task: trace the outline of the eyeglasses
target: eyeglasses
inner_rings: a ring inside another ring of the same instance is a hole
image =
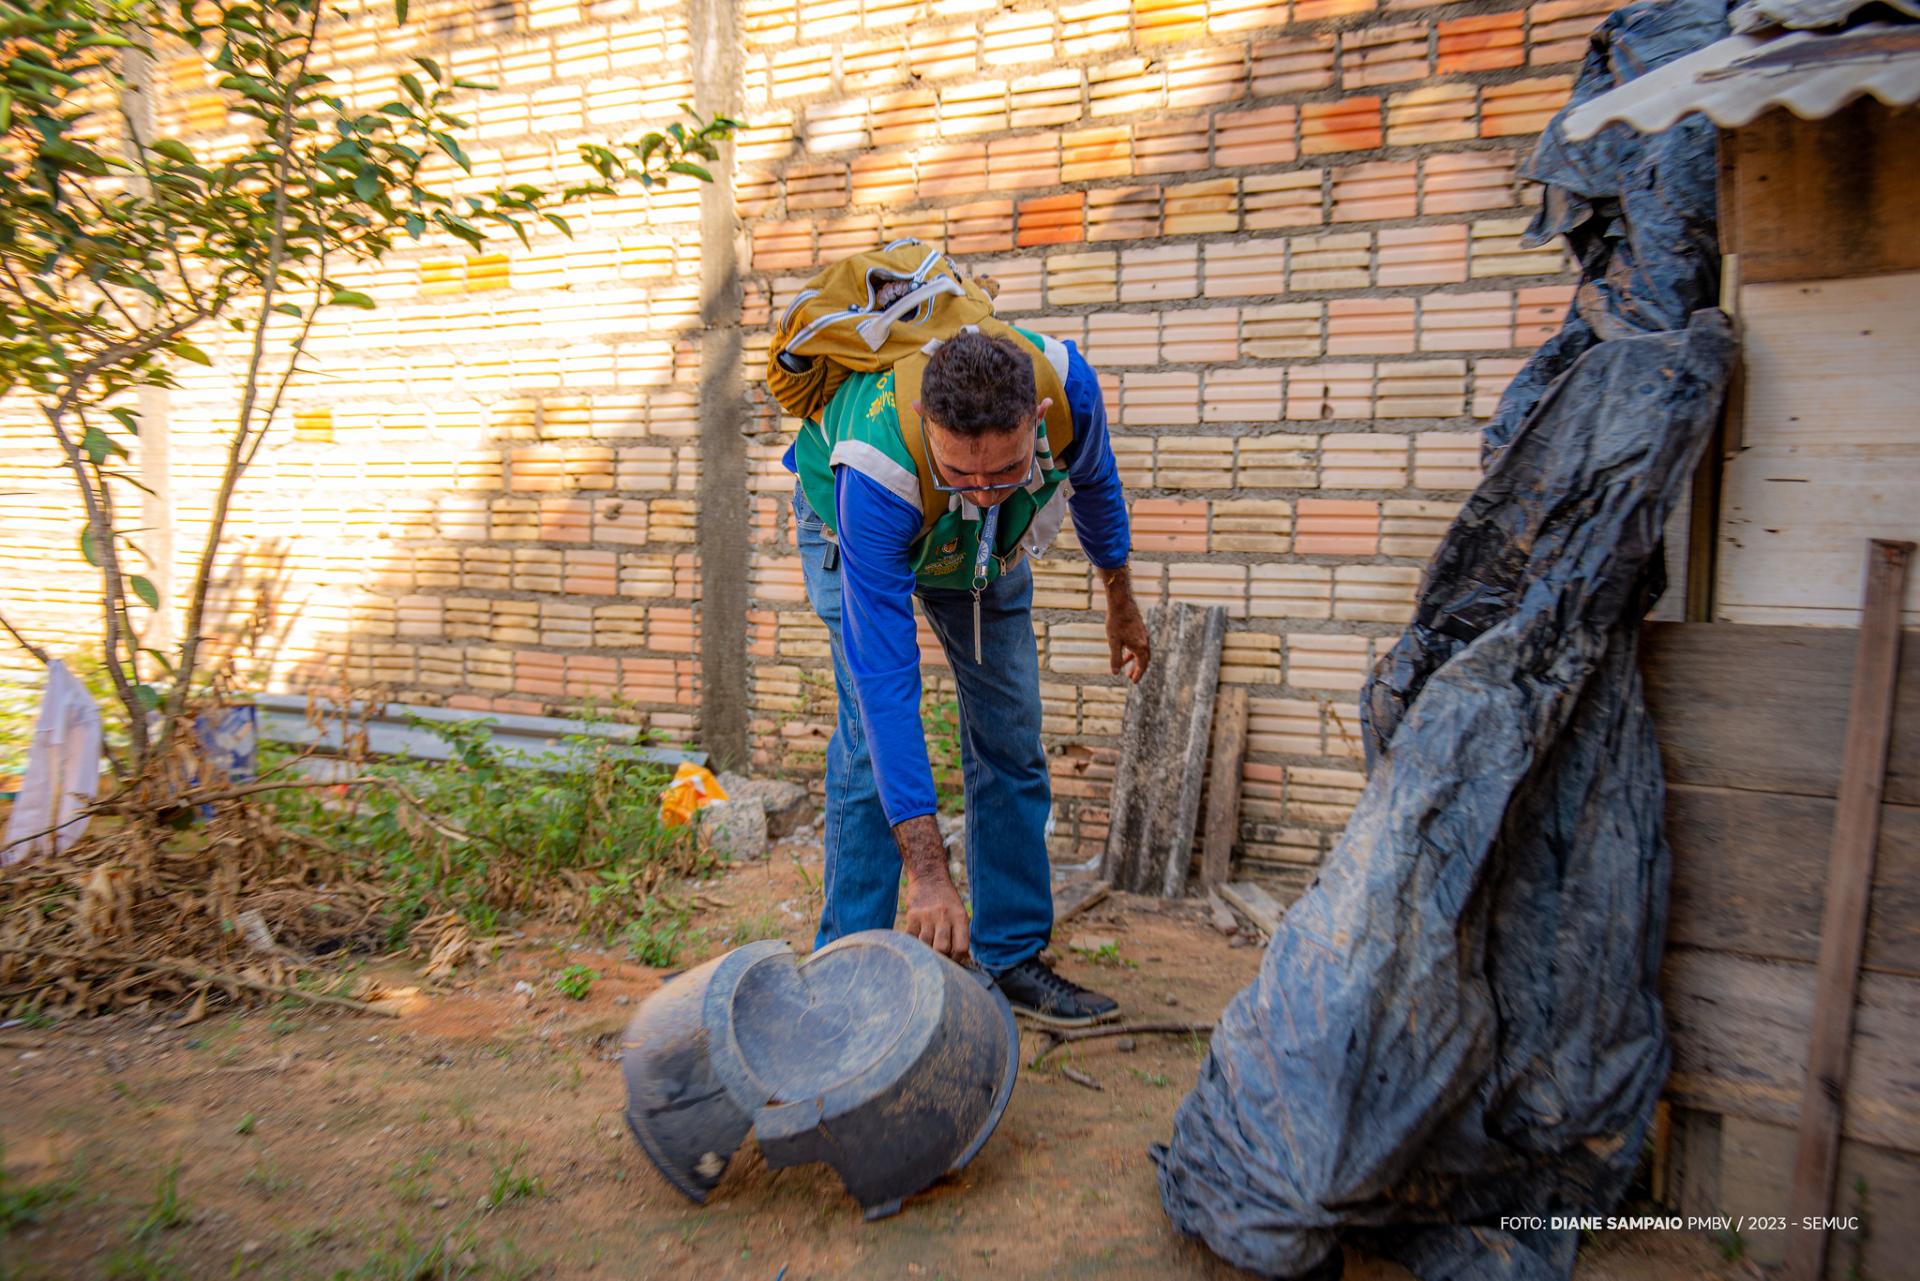
[[[946,481],[933,449],[932,434],[922,428],[929,463],[933,471],[933,488],[939,492],[958,495],[973,493],[996,493],[1027,489],[1034,483],[1039,471],[1037,448],[1037,428],[1033,452],[1029,455],[1027,471],[1021,479],[1009,482],[953,484]]]

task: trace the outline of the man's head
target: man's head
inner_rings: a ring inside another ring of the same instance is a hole
[[[924,372],[920,400],[913,405],[925,424],[929,450],[939,482],[953,486],[1011,486],[1026,481],[1033,465],[1037,429],[1052,401],[1038,401],[1031,357],[1011,341],[968,330],[946,341],[933,353]],[[1009,497],[1013,489],[963,489],[964,496],[979,507],[993,506]]]

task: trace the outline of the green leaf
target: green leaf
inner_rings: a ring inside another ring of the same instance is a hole
[[[270,309],[276,313],[289,316],[297,319],[302,318],[304,314],[301,308],[294,304],[282,303],[275,305]]]
[[[182,164],[196,164],[195,156],[186,145],[174,139],[159,139],[152,144],[151,149],[158,154]]]
[[[573,233],[567,220],[558,214],[548,213],[543,215],[544,219],[556,227],[564,234],[571,238]]]
[[[373,201],[381,194],[382,186],[378,173],[371,165],[361,170],[354,182],[354,191],[362,200]]]
[[[159,693],[149,684],[142,683],[134,686],[134,692],[137,700],[142,708],[149,712],[158,711],[161,705],[161,699]]]
[[[404,25],[408,20],[409,0],[395,0],[395,19],[397,24]]]
[[[160,600],[158,590],[150,580],[140,575],[131,575],[128,583],[132,590],[149,609],[158,609]]]
[[[0,89],[0,133],[9,131],[12,126],[13,93],[5,89]]]
[[[91,566],[97,567],[101,565],[98,541],[91,525],[82,530],[80,538],[80,548],[84,557]]]
[[[329,301],[329,305],[347,306],[365,309],[373,309],[376,305],[375,301],[369,296],[360,292],[345,290],[335,290]]]
[[[424,69],[425,69],[436,83],[443,83],[445,79],[443,72],[437,62],[430,58],[422,56],[415,56],[413,60]]]
[[[206,353],[196,346],[184,340],[177,340],[168,347],[172,353],[186,360],[205,366],[211,366],[211,359]]]
[[[88,423],[85,429],[81,442],[81,448],[91,462],[97,466],[113,455],[127,456],[126,449],[97,426]]]
[[[675,161],[667,166],[667,171],[688,175],[710,184],[713,180],[713,176],[708,170],[701,166],[685,161]]]
[[[425,93],[418,79],[410,73],[402,73],[398,78],[407,91],[408,95],[418,102],[424,104],[426,97]]]
[[[138,434],[138,418],[135,412],[124,407],[115,407],[108,410],[109,414],[124,425],[131,432]]]

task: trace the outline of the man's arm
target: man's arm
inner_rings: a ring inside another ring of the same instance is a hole
[[[936,797],[920,714],[920,662],[912,610],[913,577],[908,552],[921,524],[919,512],[869,478],[842,466],[834,471],[842,588],[842,644],[872,762],[876,784],[908,876],[906,931],[958,960],[968,951],[968,917],[951,880],[936,817]]]
[[[1106,599],[1106,630],[1110,651],[1110,670],[1136,683],[1144,673],[1152,655],[1148,631],[1133,592],[1129,569],[1130,525],[1113,452],[1103,400],[1096,374],[1071,342],[1066,390],[1076,429],[1066,465],[1073,488],[1069,501],[1077,538],[1102,581]]]

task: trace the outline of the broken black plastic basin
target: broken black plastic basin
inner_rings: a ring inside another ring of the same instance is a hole
[[[628,1117],[643,1148],[674,1184],[697,1202],[713,1189],[749,1118],[767,1163],[776,1168],[818,1161],[830,1164],[871,1218],[895,1211],[902,1200],[970,1161],[1003,1115],[1018,1072],[1018,1036],[1011,1009],[991,983],[904,934],[881,930],[849,936],[798,962],[783,942],[757,943],[683,976],[643,1005],[627,1033]],[[673,992],[691,979],[699,987],[700,1036],[685,1032],[694,992]],[[660,1042],[702,1051],[697,1059]],[[675,995],[665,1013],[652,1007]],[[712,1102],[722,1094],[731,1110]]]

